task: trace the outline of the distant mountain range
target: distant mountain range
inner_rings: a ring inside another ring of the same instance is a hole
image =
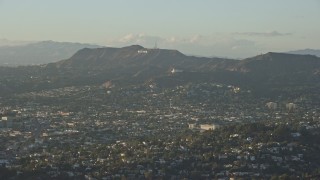
[[[56,62],[62,59],[66,59],[71,57],[74,53],[81,49],[86,48],[97,48],[102,46],[86,44],[63,42],[46,41],[29,43],[25,42],[13,42],[6,40],[2,40],[3,45],[0,48],[0,66],[8,66],[27,65],[44,64],[52,62]]]
[[[67,59],[52,63],[42,65],[21,67],[0,67],[0,95],[3,94],[18,92],[35,91],[69,86],[86,85],[99,85],[111,81],[119,86],[126,85],[152,83],[161,86],[176,86],[182,84],[204,82],[217,82],[245,87],[256,90],[257,92],[270,93],[282,91],[285,89],[296,88],[300,89],[319,86],[320,82],[320,58],[312,55],[299,55],[280,53],[269,53],[242,60],[237,60],[218,58],[204,58],[191,56],[187,56],[175,50],[159,49],[148,49],[138,45],[128,46],[130,47],[118,48],[96,48],[92,49],[86,48],[80,50],[71,57]],[[173,69],[179,70],[173,73]]]
[[[30,43],[34,43],[35,42],[25,41],[14,41],[6,39],[0,39],[0,47],[7,46],[16,46],[30,44]]]
[[[146,73],[152,74],[165,73],[171,68],[183,69],[184,71],[193,72],[197,71],[200,72],[208,72],[225,68],[229,65],[233,64],[236,60],[217,58],[205,58],[201,57],[187,56],[176,50],[158,49],[147,49],[138,45],[134,45],[129,47],[119,48],[102,48],[92,49],[86,48],[79,51],[69,59],[54,63],[55,66],[61,69],[86,70],[91,70],[97,72],[108,72],[134,75]]]
[[[305,50],[300,50],[290,51],[286,53],[293,54],[308,55],[314,55],[320,57],[320,50],[310,49],[303,49]]]
[[[237,74],[236,77],[230,78],[231,81],[243,76],[249,77],[250,75],[254,79],[262,78],[265,81],[272,76],[272,79],[285,76],[290,76],[294,77],[299,75],[311,76],[319,74],[320,68],[320,58],[309,55],[297,55],[281,53],[269,53],[242,60],[237,60],[217,58],[203,58],[191,56],[187,56],[175,50],[155,49],[147,49],[136,45],[122,48],[112,48],[84,49],[79,51],[69,59],[52,64],[56,67],[65,71],[71,70],[80,72],[85,71],[93,72],[97,75],[100,73],[109,73],[109,76],[117,79],[122,78],[131,79],[135,78],[140,80],[144,80],[148,78],[156,78],[162,76],[167,76],[170,69],[174,68],[182,70],[184,75],[191,73],[195,78],[200,74],[205,74],[208,76],[203,79],[219,79],[212,74],[222,73],[226,77],[221,77],[223,81],[227,77],[233,74]],[[247,80],[252,79],[247,77]]]

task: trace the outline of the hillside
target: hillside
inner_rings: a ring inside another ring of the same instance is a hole
[[[219,58],[203,58],[199,57],[187,56],[176,50],[158,49],[148,49],[138,45],[134,45],[126,47],[122,48],[106,48],[90,49],[86,48],[79,51],[75,54],[69,59],[61,61],[57,63],[57,67],[66,68],[83,68],[104,69],[125,68],[140,67],[138,68],[147,67],[155,67],[167,69],[171,67],[184,69],[187,70],[192,70],[209,71],[215,69],[224,63],[232,63],[236,60],[230,60]]]
[[[93,49],[85,48],[80,50],[68,59],[57,62],[39,66],[31,66],[15,68],[0,68],[0,79],[1,91],[8,93],[30,91],[80,85],[98,85],[110,81],[119,85],[154,83],[160,86],[177,86],[183,84],[197,82],[215,82],[246,87],[258,91],[282,91],[287,88],[314,88],[319,84],[320,66],[320,58],[309,55],[296,55],[280,53],[269,53],[242,60],[235,60],[216,58],[206,58],[187,56],[175,50],[159,49],[149,49],[136,45],[120,48],[99,48]],[[175,73],[170,73],[174,69],[179,70]]]
[[[314,49],[302,49],[304,50],[300,50],[290,51],[286,53],[293,54],[308,55],[314,55],[320,57],[320,50]]]
[[[122,79],[143,82],[148,79],[168,76],[173,68],[181,70],[186,73],[191,72],[206,73],[215,71],[220,69],[224,69],[228,66],[235,64],[236,60],[223,59],[217,58],[204,58],[187,56],[175,50],[159,49],[147,49],[141,46],[135,45],[129,47],[119,48],[109,48],[87,49],[83,49],[79,51],[69,59],[48,65],[49,66],[56,68],[64,72],[68,72],[72,74],[76,74],[82,72],[82,75],[86,74],[90,74],[97,77],[102,77],[112,79]]]
[[[232,71],[247,72],[251,72],[263,74],[268,75],[277,75],[297,73],[315,73],[319,70],[320,64],[319,58],[315,56],[309,55],[298,55],[279,53],[274,53],[270,52],[265,54],[245,59],[238,63],[233,67]]]

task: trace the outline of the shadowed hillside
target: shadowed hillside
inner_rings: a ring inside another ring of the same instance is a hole
[[[248,87],[258,91],[282,90],[288,87],[313,87],[319,85],[320,65],[320,58],[309,55],[297,55],[278,53],[269,53],[242,60],[235,60],[216,58],[206,58],[187,56],[175,50],[157,49],[149,49],[136,45],[122,48],[100,48],[92,49],[86,48],[78,51],[71,58],[54,63],[38,66],[30,66],[14,68],[0,68],[0,80],[2,93],[6,93],[30,91],[78,85],[102,84],[107,81],[112,81],[120,85],[137,84],[152,82],[164,86],[173,86],[181,84],[196,82],[216,82]]]

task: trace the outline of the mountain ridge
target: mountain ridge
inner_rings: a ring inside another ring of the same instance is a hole
[[[304,49],[291,51],[286,52],[286,53],[293,54],[308,55],[314,55],[318,57],[320,57],[320,49],[314,49],[306,48],[308,49]]]
[[[191,65],[194,61],[198,60],[200,61],[195,63],[207,63],[215,61],[223,61],[226,59],[216,58],[206,58],[187,56],[180,52],[176,50],[164,49],[149,49],[136,45],[119,48],[109,48],[87,49],[83,49],[74,54],[71,58],[58,62],[57,65],[59,67],[66,67],[70,66],[73,68],[77,68],[77,66],[82,66],[86,68],[91,67],[95,68],[99,68],[109,66],[119,67],[124,66],[155,66],[168,68],[171,66],[176,66],[182,68],[191,69]],[[199,62],[202,60],[204,62]]]
[[[318,57],[311,55],[297,55],[285,53],[280,53],[270,52],[265,54],[245,59],[241,61],[236,66],[236,70],[241,71],[247,72],[252,71],[265,71],[265,73],[275,73],[276,70],[277,72],[278,73],[291,73],[302,70],[305,71],[312,69],[315,67],[320,67],[320,62]]]
[[[90,49],[91,48],[85,48],[78,51],[70,58],[56,62],[38,66],[30,66],[15,68],[0,68],[0,86],[8,92],[29,91],[78,85],[102,84],[108,81],[121,84],[139,84],[149,82],[151,78],[154,83],[158,83],[163,86],[197,82],[215,82],[253,88],[263,90],[293,86],[312,86],[320,83],[320,58],[308,55],[296,55],[272,52],[241,60],[187,56],[176,50],[160,49],[150,49],[137,45],[120,48],[107,47]],[[170,71],[176,69],[180,71]]]
[[[60,61],[62,59],[66,59],[70,57],[79,50],[86,47],[93,48],[97,48],[102,46],[95,45],[78,43],[62,42],[57,42],[49,40],[50,41],[44,41],[27,43],[14,46],[0,46],[0,66],[9,66],[30,65],[43,64]]]

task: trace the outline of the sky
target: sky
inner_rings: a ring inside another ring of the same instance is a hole
[[[243,58],[272,51],[279,52],[308,48],[320,49],[320,0],[208,0],[0,0],[0,39],[14,42],[23,41],[36,41],[51,40],[65,42],[77,42],[119,47],[138,44],[148,48],[154,47],[156,42],[159,48],[176,49],[189,55]]]

